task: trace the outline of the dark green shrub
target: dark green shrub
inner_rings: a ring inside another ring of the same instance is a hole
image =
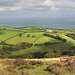
[[[67,40],[66,39],[62,39],[63,42],[67,42]]]
[[[6,28],[3,29],[6,30]]]
[[[33,38],[37,37],[35,36],[37,35],[32,35]]]
[[[30,61],[30,63],[28,64],[33,65],[38,65],[42,66],[43,64],[43,62],[41,61]]]
[[[44,58],[48,58],[59,57],[60,55],[60,53],[54,53],[53,51],[51,52],[45,53]]]
[[[30,37],[30,34],[27,34],[27,37]]]
[[[21,37],[22,35],[20,32],[19,36]]]
[[[5,41],[1,41],[2,46],[3,45],[6,45],[6,42]]]
[[[49,42],[45,42],[45,45],[48,46],[48,45],[52,45],[53,44]]]

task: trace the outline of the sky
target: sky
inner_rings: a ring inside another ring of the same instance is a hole
[[[16,15],[31,14],[43,14],[58,13],[75,13],[75,0],[0,0],[0,15]]]

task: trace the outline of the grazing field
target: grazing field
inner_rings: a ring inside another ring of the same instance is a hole
[[[13,36],[20,34],[18,33],[23,33],[21,32],[13,31],[3,30],[1,31],[0,32],[0,42],[8,39],[8,38],[15,37]]]
[[[39,38],[35,43],[36,44],[42,44],[46,42],[57,43],[62,41],[58,40],[45,36],[43,36]]]
[[[37,38],[27,37],[23,37],[15,36],[17,37],[13,37],[12,39],[6,41],[6,43],[13,44],[17,44],[23,42],[34,43],[34,42],[36,39]]]
[[[20,36],[16,36],[6,41],[7,43],[11,44],[15,44],[23,42],[34,43],[35,40],[39,37],[45,33],[43,32],[38,32],[40,33],[36,32],[38,33],[27,33],[22,34],[21,38]],[[29,34],[31,36],[27,37],[28,34]],[[34,36],[34,37],[33,38],[33,36]]]
[[[21,55],[23,54],[24,56],[27,52],[28,53],[41,52],[44,52],[49,51],[47,52],[52,51],[56,51],[60,52],[62,49],[62,51],[69,50],[69,47],[73,46],[72,45],[65,43],[59,43],[61,44],[56,44],[48,46],[42,45],[44,46],[34,46],[30,48],[26,49],[23,49],[18,51],[12,52],[12,55],[18,55],[16,56]]]
[[[24,27],[26,28],[22,28],[26,30],[38,31],[42,31],[43,29],[44,28],[36,27]]]
[[[26,27],[18,28],[14,28],[0,27],[0,41],[1,45],[0,43],[1,51],[0,49],[1,54],[0,55],[5,57],[18,57],[22,56],[24,59],[24,55],[28,54],[29,55],[30,52],[30,56],[27,57],[30,58],[28,57],[36,58],[34,57],[35,52],[41,52],[40,55],[44,55],[40,58],[47,56],[45,57],[50,57],[45,53],[53,52],[53,53],[57,53],[57,55],[62,56],[75,55],[75,50],[74,52],[75,46],[75,40],[72,38],[68,36],[65,35],[70,34],[74,34],[75,32],[75,30],[71,30],[55,29],[44,28],[36,27]],[[49,32],[49,30],[51,31],[53,32]],[[45,36],[45,34],[47,35],[49,36]],[[58,56],[53,56],[56,57]],[[33,52],[34,54],[32,54]],[[52,54],[54,55],[56,54]],[[74,35],[73,36],[74,38]]]

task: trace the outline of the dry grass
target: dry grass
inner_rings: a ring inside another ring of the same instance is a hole
[[[35,61],[51,61],[55,60],[60,61],[60,59],[66,59],[71,58],[75,59],[75,56],[68,56],[70,57],[65,57],[53,58],[46,58],[36,59],[38,58],[34,59],[25,59],[23,60]],[[6,58],[4,59],[0,59],[0,64],[2,61],[11,60],[16,60],[14,59],[10,59]]]

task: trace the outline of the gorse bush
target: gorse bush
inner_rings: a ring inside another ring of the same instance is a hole
[[[24,65],[27,64],[27,61],[23,60],[24,59],[19,59],[19,58],[15,60],[14,63],[16,66]]]
[[[59,53],[49,52],[45,54],[44,57],[47,58],[59,57],[61,55]]]
[[[43,64],[43,62],[41,61],[30,61],[30,63],[28,64],[33,65],[38,65],[42,66]]]
[[[55,74],[56,75],[63,75],[65,71],[66,72],[74,72],[75,70],[75,59],[71,58],[68,58],[62,59],[62,57],[59,63],[55,63],[51,64],[48,66],[47,66],[46,70]]]

